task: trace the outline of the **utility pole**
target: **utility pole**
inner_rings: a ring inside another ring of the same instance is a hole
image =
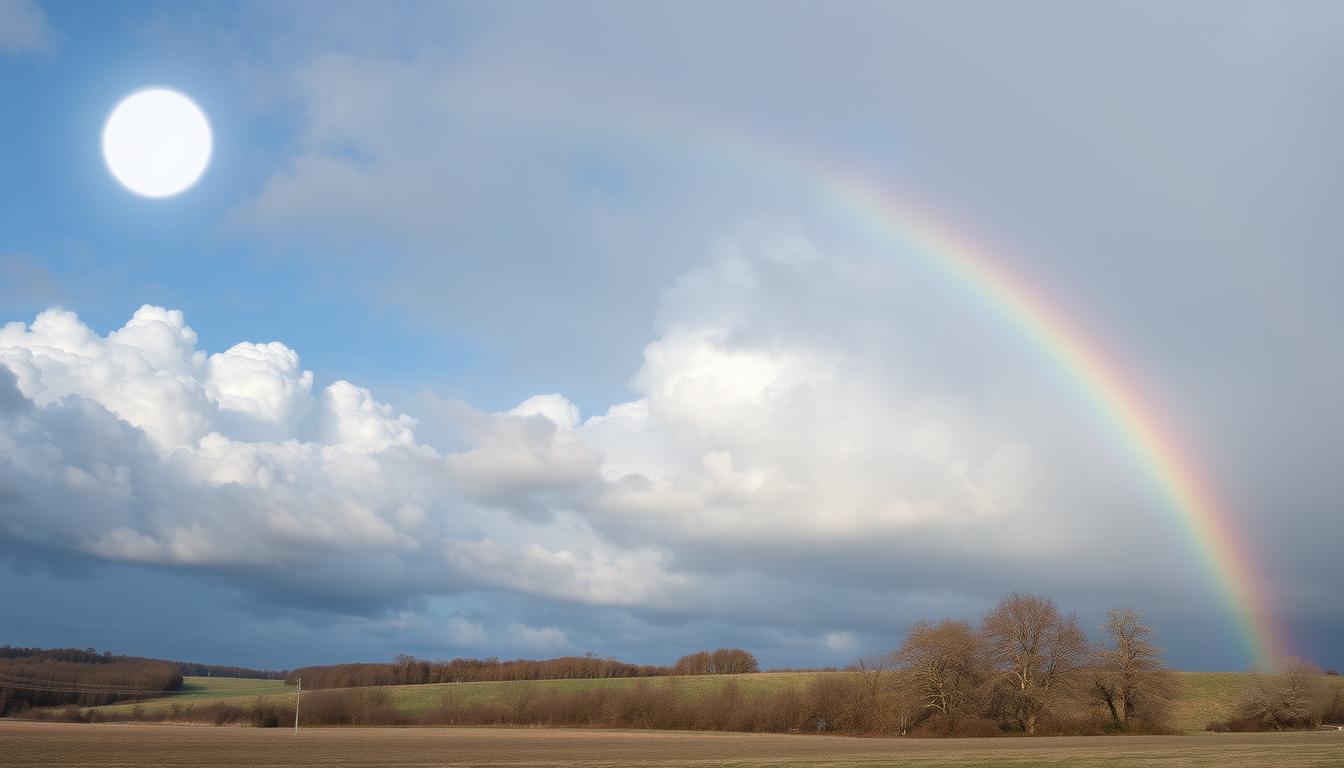
[[[294,727],[294,731],[297,736],[299,727],[299,709],[301,697],[302,686],[301,677],[297,679],[295,716]]]

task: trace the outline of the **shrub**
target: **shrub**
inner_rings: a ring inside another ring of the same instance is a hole
[[[1303,659],[1290,658],[1283,663],[1279,672],[1272,674],[1254,674],[1250,685],[1244,693],[1236,708],[1235,721],[1245,721],[1260,730],[1281,730],[1313,728],[1320,724],[1322,715],[1327,707],[1327,693],[1318,668]],[[1237,729],[1229,720],[1230,727]]]
[[[392,725],[401,723],[403,719],[393,703],[389,691],[376,688],[326,690],[304,695],[300,709],[300,719],[303,724],[318,725]],[[288,721],[292,721],[293,709],[287,707]]]
[[[1337,724],[1344,724],[1344,689],[1333,685],[1331,690],[1325,699],[1325,703],[1322,709],[1320,720],[1322,723]]]
[[[192,713],[195,722],[209,723],[218,726],[238,724],[243,721],[244,711],[240,706],[219,702],[209,702],[194,707]]]
[[[78,704],[70,704],[60,709],[57,719],[62,722],[81,723],[85,723],[89,722],[88,716],[82,713]]]

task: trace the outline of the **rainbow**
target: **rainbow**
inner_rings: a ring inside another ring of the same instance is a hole
[[[1194,550],[1235,618],[1249,653],[1259,666],[1272,668],[1287,648],[1286,635],[1275,621],[1249,546],[1240,535],[1236,522],[1193,457],[1183,449],[1168,420],[1144,397],[1138,385],[1122,374],[1122,367],[1102,355],[1101,347],[1082,332],[1080,324],[1061,311],[1043,294],[991,252],[929,212],[856,175],[828,166],[814,169],[813,175],[826,179],[825,194],[838,207],[879,238],[915,256],[1005,319],[1053,362],[1124,444],[1176,513]]]
[[[1174,513],[1198,559],[1234,619],[1249,658],[1260,668],[1273,669],[1289,647],[1287,633],[1276,621],[1264,579],[1229,507],[1220,499],[1213,483],[1177,437],[1172,424],[1124,371],[1125,367],[1103,355],[1103,346],[1084,332],[1084,325],[1068,315],[1006,261],[924,207],[848,169],[796,147],[703,114],[675,109],[658,100],[640,100],[632,108],[636,116],[624,126],[647,137],[715,156],[724,166],[756,166],[768,173],[789,172],[804,188],[817,189],[839,210],[880,241],[921,260],[934,273],[961,288],[1006,321],[1054,364],[1118,437]],[[562,106],[548,117],[571,114]]]

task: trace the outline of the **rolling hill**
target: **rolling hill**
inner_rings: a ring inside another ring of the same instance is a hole
[[[765,672],[739,675],[686,676],[659,678],[623,678],[455,683],[419,685],[381,686],[397,710],[411,718],[434,709],[446,700],[466,704],[500,703],[547,691],[574,691],[606,687],[615,688],[638,685],[671,686],[678,696],[698,698],[715,691],[729,681],[737,684],[744,695],[775,695],[793,686],[799,688],[809,685],[816,675],[846,675],[846,672]],[[1173,715],[1173,726],[1180,731],[1201,731],[1212,720],[1227,719],[1234,704],[1250,680],[1248,673],[1177,672],[1177,699]],[[180,693],[135,704],[107,705],[96,709],[106,713],[128,713],[134,706],[142,706],[148,712],[177,704],[213,702],[248,703],[258,697],[277,702],[293,700],[293,688],[275,680],[187,677]],[[1344,691],[1344,677],[1328,677],[1329,683]]]

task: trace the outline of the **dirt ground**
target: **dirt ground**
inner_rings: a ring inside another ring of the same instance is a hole
[[[1194,736],[949,739],[869,739],[828,736],[546,729],[436,728],[310,728],[297,735],[286,729],[128,724],[87,725],[0,720],[0,767],[75,766],[194,768],[249,765],[275,768],[306,766],[575,766],[1018,766],[1344,766],[1344,731],[1273,734],[1211,734]]]

